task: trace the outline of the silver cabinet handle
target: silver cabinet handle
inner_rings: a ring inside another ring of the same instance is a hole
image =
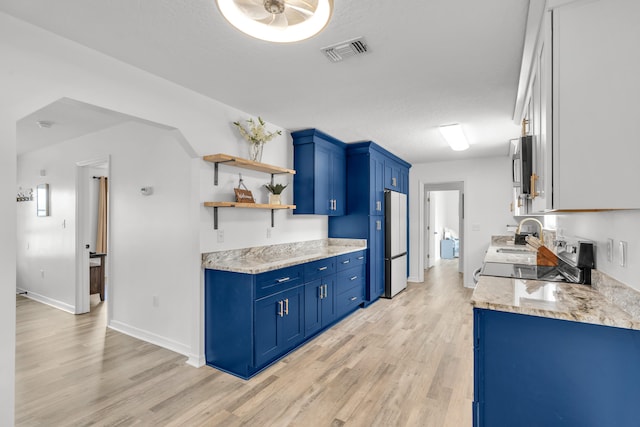
[[[334,210],[337,210],[337,201],[338,200],[334,199]]]
[[[355,297],[350,298],[351,301],[354,301],[358,298],[354,296]]]
[[[356,280],[358,277],[359,276],[354,276],[350,278],[350,281]]]
[[[327,296],[327,285],[325,284],[322,286],[323,290],[323,298],[326,298]]]
[[[277,282],[280,283],[285,282],[291,279],[289,278],[291,277],[286,277],[278,279],[277,278]]]
[[[289,314],[289,302],[288,298],[284,300],[285,302],[284,314],[287,315]]]
[[[376,201],[376,209],[377,211],[381,211],[381,201]]]
[[[378,220],[376,222],[376,230],[381,230],[381,222],[382,221]]]
[[[350,260],[346,260],[341,262],[343,263],[341,264],[346,264],[350,263]]]
[[[282,301],[278,301],[279,308],[278,310],[278,314],[281,318],[282,317],[284,316],[283,309],[283,301],[281,300]]]
[[[321,287],[318,287],[319,293],[319,299],[323,299],[323,286],[319,286]]]
[[[356,259],[360,260],[364,259],[364,256],[361,256]]]
[[[397,180],[394,176],[392,179],[392,184],[393,186],[397,186]]]
[[[326,266],[318,268],[318,271],[323,271],[329,269],[327,268],[329,267]]]

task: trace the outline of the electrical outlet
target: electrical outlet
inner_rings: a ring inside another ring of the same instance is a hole
[[[159,297],[156,295],[155,294],[152,298],[153,307],[159,307]]]
[[[271,228],[267,228],[267,231],[266,236],[268,239],[272,237],[272,232]]]
[[[224,243],[224,230],[220,229],[217,232],[217,242],[220,243]]]
[[[619,262],[621,267],[626,267],[627,265],[627,242],[623,241],[620,241],[619,246]]]
[[[606,254],[608,263],[609,262],[613,262],[613,250],[614,240],[610,238],[608,238],[607,241]]]

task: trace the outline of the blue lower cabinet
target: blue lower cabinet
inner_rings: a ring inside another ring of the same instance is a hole
[[[337,257],[333,257],[259,274],[247,274],[216,270],[205,269],[205,354],[206,364],[245,379],[251,377],[328,327],[358,307],[364,293],[365,251],[358,251],[347,257],[342,257],[340,261],[351,260],[346,265],[356,265],[351,269],[340,268],[340,277],[357,275],[342,291],[342,297],[338,292]],[[347,293],[351,303],[346,305]]]
[[[303,287],[301,286],[262,299],[255,302],[255,359],[256,365],[262,365],[276,358],[283,353],[299,344],[304,338],[304,322],[302,306],[304,302]]]
[[[336,303],[335,282],[335,274],[324,277],[305,284],[305,336],[310,337],[333,322],[336,317]]]
[[[473,426],[548,426],[640,426],[640,331],[475,308],[474,313],[474,387]]]

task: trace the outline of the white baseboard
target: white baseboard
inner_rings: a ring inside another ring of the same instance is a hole
[[[15,293],[21,294],[26,297],[33,300],[50,306],[72,314],[76,314],[74,305],[71,305],[61,301],[51,298],[26,290],[17,288]]]
[[[413,277],[411,276],[407,278],[408,283],[409,282],[416,283],[420,283],[423,282],[416,277]]]
[[[148,331],[137,328],[116,320],[111,320],[108,327],[114,330],[141,340],[167,349],[183,355],[189,357],[188,365],[197,366],[191,363],[193,356],[191,352],[191,348],[186,345]]]
[[[206,362],[205,356],[203,355],[199,356],[195,355],[191,354],[193,355],[189,355],[189,358],[186,363],[191,366],[198,368],[205,366]]]

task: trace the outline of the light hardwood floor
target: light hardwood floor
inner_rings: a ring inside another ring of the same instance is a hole
[[[17,300],[16,423],[22,426],[126,426],[130,425],[207,426],[471,426],[471,408],[473,395],[472,311],[469,301],[471,290],[463,288],[456,261],[443,261],[426,273],[425,283],[413,284],[392,300],[381,299],[364,310],[360,310],[249,381],[242,380],[208,367],[196,369],[185,364],[185,357],[106,328],[106,305],[94,302],[91,314],[74,316],[21,297]]]

